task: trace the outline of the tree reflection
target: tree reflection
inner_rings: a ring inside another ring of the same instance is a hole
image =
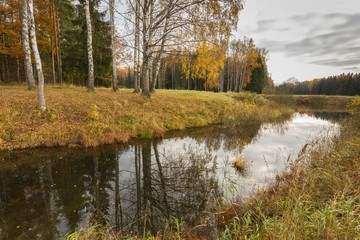
[[[169,224],[170,217],[183,220],[189,226],[195,226],[205,221],[205,213],[208,206],[208,200],[221,195],[215,173],[216,169],[216,158],[211,155],[208,151],[187,147],[186,152],[178,153],[176,152],[166,153],[158,151],[158,141],[150,142],[148,141],[134,146],[134,164],[130,171],[127,169],[121,169],[121,163],[119,171],[125,173],[127,181],[123,181],[120,185],[122,212],[118,212],[122,216],[116,216],[117,219],[124,217],[124,222],[121,229],[123,231],[141,234],[145,232],[150,232],[155,234]]]
[[[184,139],[185,144],[182,149],[164,150],[163,140],[150,140],[137,141],[131,145],[101,147],[96,149],[67,149],[37,150],[10,154],[5,159],[8,164],[0,168],[0,239],[57,239],[84,226],[95,223],[107,224],[117,231],[132,232],[141,235],[148,231],[155,234],[166,226],[171,227],[171,219],[178,219],[184,222],[184,227],[205,226],[195,228],[210,239],[214,232],[214,199],[223,196],[223,191],[219,187],[217,171],[217,160],[213,152],[218,150],[239,151],[261,134],[262,122],[255,120],[245,124],[240,122],[226,127],[221,126],[193,129],[168,135],[176,141]],[[195,146],[190,144],[196,142]]]
[[[301,114],[305,114],[313,117],[327,121],[329,121],[332,123],[337,123],[345,118],[349,116],[350,115],[346,112],[342,112],[332,111],[331,112],[327,111],[313,111],[307,110],[309,111],[305,111],[301,112]]]

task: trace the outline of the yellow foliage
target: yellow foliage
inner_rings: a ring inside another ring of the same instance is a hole
[[[204,42],[197,47],[196,53],[196,58],[193,65],[194,71],[194,77],[205,79],[206,88],[214,89],[219,87],[219,81],[220,71],[224,68],[225,52],[221,48],[215,45],[210,45]],[[186,74],[189,71],[185,70]],[[192,64],[187,64],[190,65]]]
[[[191,75],[191,74],[194,70],[194,61],[195,59],[191,53],[187,52],[179,59],[181,60],[182,68],[182,69],[185,74],[187,80],[190,81]]]
[[[99,121],[100,119],[100,115],[98,106],[95,104],[93,104],[91,111],[90,110],[87,114],[87,119],[90,121]]]
[[[244,87],[245,87],[250,83],[251,79],[252,72],[255,68],[259,67],[259,63],[257,61],[259,55],[259,51],[256,49],[251,49],[247,52],[246,61],[246,69],[244,79]]]

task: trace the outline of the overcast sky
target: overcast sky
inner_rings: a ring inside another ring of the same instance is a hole
[[[296,78],[301,81],[325,76],[336,75],[345,72],[360,72],[360,0],[247,0],[244,9],[240,14],[238,30],[234,35],[235,38],[252,37],[258,47],[269,49],[270,58],[268,62],[269,71],[276,83],[280,83],[290,78]]]

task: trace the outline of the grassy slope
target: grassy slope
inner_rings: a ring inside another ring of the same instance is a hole
[[[232,94],[199,92],[191,91],[159,91],[149,99],[134,94],[129,90],[122,90],[115,93],[108,89],[98,89],[94,92],[88,92],[85,88],[73,87],[47,86],[45,92],[48,109],[45,114],[37,110],[37,96],[36,91],[27,91],[24,86],[0,86],[0,150],[16,149],[43,146],[94,146],[116,142],[125,142],[132,137],[143,137],[162,136],[165,131],[183,129],[187,127],[198,127],[222,122],[240,109],[253,109],[255,105],[245,103],[246,101],[235,101]]]
[[[253,198],[240,207],[235,205],[222,213],[226,218],[233,217],[227,224],[223,239],[360,239],[360,176],[359,172],[360,166],[360,98],[356,98],[350,105],[351,120],[342,123],[342,131],[340,136],[334,140],[332,147],[324,140],[308,145],[308,149],[299,154],[299,158],[293,165],[290,172],[279,174],[275,182],[268,188],[260,192]]]

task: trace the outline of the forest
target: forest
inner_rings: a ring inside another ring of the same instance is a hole
[[[287,82],[283,83],[276,87],[276,93],[281,94],[311,95],[338,95],[351,96],[360,95],[360,73],[349,73],[347,74],[343,74],[336,76],[332,76],[308,81],[298,82]]]
[[[269,76],[266,63],[269,51],[257,47],[251,37],[237,40],[231,38],[231,31],[236,28],[239,14],[243,7],[242,0],[222,1],[187,0],[177,1],[146,1],[132,0],[122,2],[120,6],[113,1],[34,0],[0,0],[0,18],[0,83],[13,84],[27,81],[29,88],[35,88],[34,75],[40,92],[43,84],[69,84],[85,86],[91,91],[95,87],[112,87],[114,91],[119,87],[134,88],[134,92],[141,92],[148,97],[156,88],[216,91],[240,91],[244,89],[255,92],[261,93],[274,87],[272,80]],[[118,28],[114,25],[119,22],[126,27]]]

